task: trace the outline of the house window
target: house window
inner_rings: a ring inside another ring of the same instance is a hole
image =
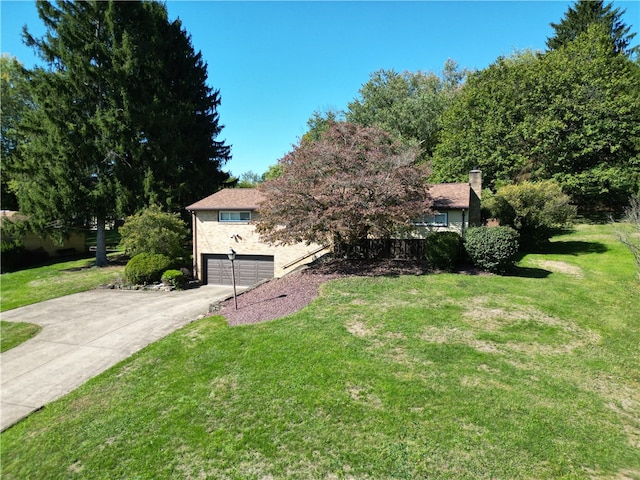
[[[448,216],[447,211],[443,213],[437,213],[433,215],[424,215],[420,217],[413,222],[416,225],[436,226],[440,226],[444,227],[448,226]]]
[[[219,222],[249,222],[251,219],[251,211],[219,211]]]

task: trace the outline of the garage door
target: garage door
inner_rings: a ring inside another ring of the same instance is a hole
[[[274,274],[274,256],[256,255],[237,255],[234,262],[236,279],[236,284],[242,286],[249,286],[265,279],[273,278]],[[209,284],[232,285],[231,263],[226,254],[204,254],[203,257],[203,284]]]

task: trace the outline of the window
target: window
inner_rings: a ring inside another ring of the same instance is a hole
[[[433,215],[424,215],[420,217],[412,222],[416,225],[439,226],[448,226],[448,215],[445,211],[444,213],[437,213]]]
[[[247,222],[251,220],[251,211],[219,211],[219,222]]]

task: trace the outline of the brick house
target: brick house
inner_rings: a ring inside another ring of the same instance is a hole
[[[187,207],[192,216],[194,276],[206,284],[231,284],[231,266],[227,254],[232,249],[236,250],[236,280],[239,285],[251,285],[265,279],[283,276],[300,266],[311,262],[329,251],[323,245],[303,243],[285,246],[274,246],[261,242],[251,221],[259,219],[259,207],[264,195],[256,189],[223,189]],[[423,238],[435,231],[456,231],[462,235],[467,227],[480,224],[481,172],[472,170],[469,183],[435,184],[430,189],[436,214],[415,219],[413,238]]]

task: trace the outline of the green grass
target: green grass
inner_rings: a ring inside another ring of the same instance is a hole
[[[140,478],[196,478],[517,479],[640,479],[640,368],[637,355],[640,342],[640,286],[630,253],[616,242],[608,226],[580,226],[575,233],[556,238],[546,252],[524,256],[516,276],[442,275],[346,279],[326,283],[319,298],[304,310],[284,319],[250,326],[228,327],[220,316],[197,321],[154,344],[1,434],[2,478]]]
[[[15,347],[38,334],[42,328],[38,325],[21,322],[10,322],[0,321],[0,353]]]
[[[93,267],[94,259],[84,259],[64,262],[38,267],[30,268],[0,275],[0,312],[58,297],[93,289],[101,284],[107,283],[120,277],[125,269],[121,266],[110,266],[102,268]]]

